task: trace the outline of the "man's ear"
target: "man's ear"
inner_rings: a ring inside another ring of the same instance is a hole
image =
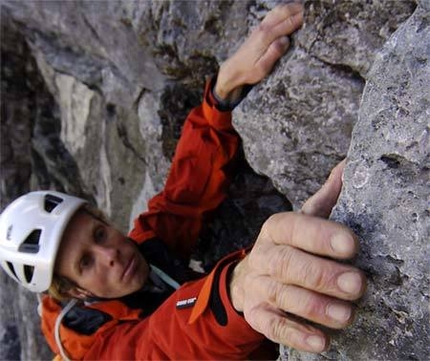
[[[89,298],[94,297],[94,294],[91,292],[82,288],[75,286],[77,287],[73,287],[66,291],[67,295],[73,298],[79,299],[80,300],[84,300]]]

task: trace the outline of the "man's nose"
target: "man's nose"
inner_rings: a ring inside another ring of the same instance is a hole
[[[103,263],[111,267],[113,267],[118,259],[118,254],[119,252],[117,248],[115,247],[101,246],[97,245],[95,246],[95,250],[97,254],[102,262]]]

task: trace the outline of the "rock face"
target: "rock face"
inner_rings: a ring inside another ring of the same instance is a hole
[[[370,72],[361,103],[358,123],[355,127],[345,176],[348,181],[332,217],[355,228],[362,240],[362,251],[357,261],[358,265],[368,273],[371,281],[367,295],[363,302],[358,325],[340,339],[339,350],[344,349],[361,358],[376,358],[381,355],[388,359],[426,359],[430,353],[429,336],[429,293],[428,275],[430,263],[430,223],[428,203],[430,158],[429,154],[430,82],[430,4],[423,3],[410,19],[392,36],[378,56]],[[350,341],[356,339],[363,341],[359,348]],[[391,330],[381,335],[378,330]]]
[[[423,2],[416,10],[412,17],[396,31],[378,54],[368,74],[361,102],[358,121],[354,128],[345,175],[344,189],[332,214],[332,219],[342,222],[354,229],[361,239],[361,251],[356,263],[369,277],[368,291],[359,304],[359,313],[355,326],[335,337],[331,351],[320,357],[292,351],[283,350],[283,358],[289,360],[346,359],[422,360],[427,359],[430,353],[429,338],[429,293],[428,275],[430,263],[430,222],[428,205],[430,156],[429,151],[430,79],[430,4]]]
[[[2,13],[1,24],[1,144],[0,161],[1,197],[0,201],[2,209],[15,198],[21,194],[29,191],[32,175],[32,164],[39,164],[38,159],[32,152],[32,142],[37,138],[32,125],[41,119],[45,119],[54,104],[52,97],[44,86],[43,79],[38,73],[36,65],[32,59],[25,40],[16,27]],[[36,310],[37,301],[36,295],[21,291],[14,282],[4,272],[0,272],[0,360],[35,359],[51,359],[52,355],[47,348],[39,329],[39,317]],[[44,174],[44,168],[40,168],[38,174]],[[42,185],[44,180],[40,179]]]
[[[244,147],[251,166],[258,172],[269,176],[280,191],[290,199],[297,208],[321,186],[328,173],[346,154],[350,141],[351,131],[356,120],[361,95],[367,74],[377,51],[396,27],[409,16],[412,10],[412,3],[406,1],[390,2],[390,7],[383,1],[307,1],[304,28],[294,37],[295,43],[294,51],[280,62],[278,70],[247,97],[235,118],[235,125],[244,139]]]
[[[272,75],[253,90],[235,112],[234,123],[243,139],[245,157],[241,158],[229,195],[203,233],[195,255],[206,268],[225,253],[252,243],[264,219],[273,212],[296,208],[323,183],[330,170],[347,152],[354,127],[343,193],[333,217],[351,226],[362,239],[363,249],[357,261],[370,277],[369,292],[363,300],[357,325],[335,337],[333,349],[322,357],[346,359],[423,359],[428,348],[419,342],[428,338],[427,314],[428,290],[424,288],[428,266],[428,214],[425,188],[428,177],[429,56],[428,3],[423,0],[412,18],[416,3],[408,0],[387,3],[381,0],[361,1],[305,1],[305,25],[293,38],[293,50],[280,62]],[[277,3],[269,0],[196,2],[174,1],[152,2],[110,1],[106,3],[49,1],[27,2],[5,1],[1,3],[2,31],[1,208],[19,194],[35,188],[53,188],[86,197],[103,209],[120,229],[126,231],[135,215],[145,209],[147,200],[162,188],[183,120],[190,109],[199,103],[205,76],[215,73],[219,63],[235,50],[249,31]],[[27,336],[36,334],[38,319],[34,310],[34,298],[1,278],[0,310],[13,299],[19,299],[13,318],[0,312],[0,359],[47,359],[49,354],[40,341]],[[282,358],[305,359],[313,356],[282,349]],[[25,318],[25,325],[15,321]]]

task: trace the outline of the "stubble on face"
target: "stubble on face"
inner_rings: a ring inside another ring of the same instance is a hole
[[[58,275],[65,277],[73,282],[80,288],[87,291],[96,297],[109,298],[116,298],[124,296],[139,290],[144,284],[149,274],[149,266],[134,242],[123,235],[112,226],[84,211],[78,211],[72,218],[64,233],[57,256],[55,271]]]

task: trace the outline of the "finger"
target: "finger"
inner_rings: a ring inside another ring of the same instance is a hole
[[[329,339],[323,332],[312,326],[299,322],[281,311],[267,304],[263,304],[245,311],[244,316],[248,323],[257,331],[263,334],[269,339],[276,343],[281,344],[303,351],[319,353],[327,349],[329,345]]]
[[[365,278],[363,274],[357,269],[351,266],[309,254],[293,247],[285,246],[275,246],[267,244],[259,247],[258,252],[252,251],[249,256],[249,263],[252,268],[258,269],[260,273],[265,274],[285,284],[292,284],[316,292],[345,300],[355,300],[363,295],[366,287]]]
[[[282,5],[278,5],[269,12],[262,21],[261,24],[265,27],[271,28],[275,27],[284,21],[292,17],[297,18],[303,17],[303,5],[299,3],[290,3]]]
[[[271,28],[271,32],[276,36],[289,35],[291,34],[302,26],[303,22],[303,12],[300,12],[292,16],[288,17],[281,21],[276,25]]]
[[[288,245],[316,254],[327,256],[334,258],[345,259],[353,257],[358,252],[358,240],[356,235],[347,227],[339,223],[324,219],[293,212],[286,212],[273,215],[264,223],[259,238],[261,241],[256,244],[269,242],[277,244]]]
[[[333,169],[327,181],[318,192],[306,201],[301,210],[302,213],[316,216],[326,218],[330,215],[332,209],[336,203],[342,187],[342,177],[344,169],[345,164],[345,160],[343,160]]]
[[[256,44],[259,44],[258,48],[266,49],[277,39],[282,36],[289,35],[302,26],[303,20],[303,12],[301,11],[290,13],[288,5],[292,5],[293,9],[301,9],[301,4],[290,4],[279,7],[279,11],[277,11],[278,7],[272,10],[260,24],[252,33],[249,39]]]
[[[266,296],[272,306],[314,322],[328,327],[338,329],[343,328],[352,323],[354,316],[354,310],[352,306],[349,302],[345,302],[299,287],[292,285],[286,285],[267,276],[261,276],[253,279],[254,283],[253,287],[254,293],[262,294]]]
[[[288,49],[290,45],[290,41],[287,36],[283,36],[274,41],[258,60],[256,64],[257,68],[262,75],[259,77],[263,77],[268,74],[272,69],[275,64],[281,57],[281,56],[285,54]]]

